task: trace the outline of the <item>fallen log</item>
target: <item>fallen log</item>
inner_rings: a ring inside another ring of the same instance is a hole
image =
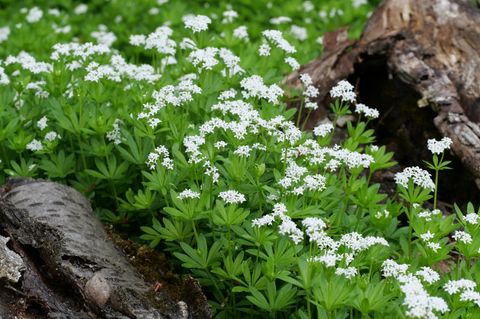
[[[6,185],[0,192],[0,265],[5,268],[0,271],[0,301],[0,318],[79,318],[208,318],[210,314],[205,298],[197,286],[188,281],[185,287],[189,290],[186,295],[197,295],[195,308],[204,307],[203,311],[189,309],[189,303],[182,300],[183,296],[173,296],[164,291],[151,287],[108,237],[102,226],[92,213],[90,204],[80,193],[67,186],[47,181],[21,180]]]
[[[308,73],[320,92],[318,100],[319,108],[310,118],[306,128],[311,128],[327,115],[330,101],[329,91],[339,80],[348,79],[356,88],[360,102],[380,109],[381,117],[377,123],[394,138],[401,139],[399,148],[408,156],[415,156],[419,147],[425,148],[426,140],[433,137],[431,130],[436,130],[453,141],[452,150],[475,179],[476,186],[480,187],[480,74],[480,10],[468,0],[386,0],[371,15],[359,41],[348,41],[346,31],[342,30],[326,35],[324,39],[324,55],[305,65],[284,80],[288,86],[300,88],[299,74]]]

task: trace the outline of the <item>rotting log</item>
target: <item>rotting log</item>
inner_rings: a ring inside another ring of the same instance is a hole
[[[345,29],[324,36],[324,54],[317,59],[303,66],[297,71],[286,77],[285,82],[288,86],[300,88],[299,73],[309,73],[320,92],[318,100],[319,109],[313,113],[306,127],[311,128],[327,115],[330,100],[329,91],[339,80],[347,79],[355,85],[360,101],[366,104],[377,102],[385,105],[370,105],[381,109],[384,118],[379,118],[379,122],[385,121],[388,113],[390,123],[383,124],[395,126],[397,130],[393,135],[403,134],[411,141],[425,141],[421,126],[431,125],[443,136],[451,138],[453,142],[452,149],[464,166],[473,176],[478,187],[480,187],[480,82],[480,10],[466,0],[385,0],[371,15],[359,41],[348,41]],[[403,109],[406,100],[416,108]],[[419,115],[423,119],[428,119],[429,123],[418,121]]]
[[[92,213],[90,204],[80,193],[70,187],[47,181],[22,180],[10,182],[0,190],[0,243],[0,264],[8,266],[10,270],[0,278],[0,318],[140,318],[210,318],[209,308],[199,286],[187,281],[184,288],[183,296],[172,296],[163,290],[158,291],[151,286],[128,261],[122,252],[111,242],[101,224]],[[192,301],[186,300],[185,295],[197,296],[192,307]]]

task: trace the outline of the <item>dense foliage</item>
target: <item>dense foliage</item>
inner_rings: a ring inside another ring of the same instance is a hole
[[[375,143],[375,134],[367,124],[382,115],[358,101],[353,86],[344,80],[332,89],[331,121],[327,119],[310,132],[302,132],[303,122],[296,109],[286,109],[286,100],[298,100],[307,114],[316,109],[318,92],[308,74],[300,74],[303,90],[295,91],[280,85],[283,77],[322,52],[322,34],[348,24],[352,37],[358,36],[372,6],[364,1],[243,1],[238,3],[169,1],[118,1],[78,3],[71,1],[26,1],[21,8],[15,0],[0,5],[0,182],[11,176],[47,178],[72,185],[91,199],[97,215],[104,221],[161,250],[167,251],[203,285],[216,317],[337,318],[478,318],[480,298],[476,288],[480,273],[476,264],[480,251],[479,215],[470,204],[464,213],[456,205],[454,211],[442,212],[436,208],[439,173],[450,164],[443,158],[451,143],[450,139],[428,141],[432,159],[424,168],[409,167],[395,176],[397,195],[389,198],[371,178],[374,173],[391,167],[393,154]],[[347,136],[339,146],[332,143],[338,120],[351,119],[347,114],[356,116],[346,124]]]

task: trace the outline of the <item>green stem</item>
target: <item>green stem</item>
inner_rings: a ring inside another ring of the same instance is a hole
[[[192,218],[191,222],[195,238],[197,244],[198,246],[199,240],[198,234],[197,232],[195,222]]]
[[[439,171],[437,168],[435,171],[435,182],[434,197],[434,201],[433,208],[435,211],[437,204],[437,195],[438,183],[438,179]]]
[[[301,128],[301,130],[305,130],[305,127],[312,112],[312,108],[311,110],[310,108],[305,119]]]
[[[296,124],[297,127],[300,127],[300,122],[303,109],[303,106],[304,102],[302,101],[300,105],[300,109],[299,107],[298,112]]]

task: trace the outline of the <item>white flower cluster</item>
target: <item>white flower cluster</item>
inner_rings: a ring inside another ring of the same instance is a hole
[[[331,133],[334,129],[333,125],[330,123],[324,123],[326,124],[321,124],[317,126],[313,129],[313,135],[319,137],[324,137]]]
[[[210,70],[220,62],[216,57],[217,53],[223,61],[227,68],[222,71],[222,73],[225,77],[227,75],[232,76],[238,73],[242,73],[245,71],[239,66],[240,58],[231,51],[224,48],[219,48],[208,47],[204,49],[197,49],[191,52],[188,58],[190,62],[200,70]]]
[[[454,239],[458,242],[458,241],[465,244],[471,244],[473,240],[471,235],[468,233],[464,231],[455,231],[452,237]]]
[[[236,11],[232,10],[227,10],[222,13],[223,18],[222,21],[223,24],[227,24],[232,23],[237,17],[238,19],[238,14]]]
[[[122,144],[121,143],[121,126],[123,125],[123,121],[119,119],[116,119],[113,124],[113,129],[110,131],[106,133],[106,138],[110,141],[111,141],[116,145]]]
[[[173,30],[167,26],[159,26],[154,32],[147,35],[131,35],[129,39],[130,44],[134,46],[142,46],[148,50],[155,49],[158,53],[172,56],[175,55],[176,49],[176,42],[170,38],[173,33]]]
[[[10,80],[8,76],[5,72],[5,70],[4,68],[0,66],[0,85],[8,85],[10,82]]]
[[[308,33],[306,28],[295,25],[292,25],[290,29],[290,33],[291,33],[293,37],[300,41],[305,41],[308,37]]]
[[[419,213],[418,214],[417,216],[426,220],[424,221],[431,221],[434,216],[438,216],[441,215],[441,211],[437,209],[430,211],[426,210]]]
[[[86,4],[82,3],[78,5],[74,8],[74,13],[77,15],[85,14],[88,10],[88,6]]]
[[[430,268],[426,267],[423,267],[414,274],[408,273],[408,265],[404,264],[399,264],[390,259],[383,261],[383,273],[384,277],[393,277],[399,282],[401,290],[405,296],[403,304],[407,307],[406,316],[413,318],[431,319],[438,318],[434,311],[444,314],[450,310],[446,302],[440,297],[431,296],[426,290],[422,283],[421,279],[426,283],[431,284],[438,281],[440,277],[437,273]]]
[[[357,103],[355,108],[355,112],[360,114],[364,114],[366,117],[374,119],[379,117],[379,113],[377,109],[368,107],[364,104],[360,103]]]
[[[477,225],[479,222],[480,216],[478,214],[474,213],[469,213],[463,217],[463,220],[472,225]]]
[[[435,233],[432,233],[428,230],[426,233],[422,234],[419,235],[420,239],[425,242],[427,246],[435,252],[437,252],[441,247],[439,243],[431,240],[434,239],[435,235]]]
[[[36,7],[34,7],[29,10],[28,11],[26,18],[26,21],[29,23],[35,23],[39,21],[43,16],[43,12],[40,8]]]
[[[26,89],[29,90],[31,90],[35,92],[35,96],[41,98],[48,98],[50,94],[50,93],[42,87],[46,85],[46,82],[42,80],[42,81],[31,82],[26,85]]]
[[[110,64],[102,65],[96,62],[91,62],[84,68],[87,72],[84,78],[87,81],[98,82],[103,79],[107,79],[116,82],[120,82],[124,79],[139,81],[145,81],[151,83],[161,78],[160,74],[156,74],[152,66],[146,64],[138,66],[136,65],[127,63],[121,55],[112,55]]]
[[[271,103],[276,104],[279,102],[279,98],[283,95],[283,91],[278,85],[274,84],[269,86],[264,84],[263,78],[257,75],[252,75],[241,80],[240,85],[243,89],[242,94],[245,98],[262,98],[267,100]]]
[[[82,61],[84,61],[89,57],[96,55],[101,55],[111,53],[110,48],[103,44],[96,44],[89,42],[81,44],[74,42],[69,43],[58,43],[53,46],[53,51],[49,58],[55,61],[59,61],[63,57],[74,58],[78,58]],[[77,65],[79,62],[75,61]]]
[[[42,131],[46,128],[48,127],[48,123],[47,125],[48,120],[46,116],[43,116],[39,121],[38,119],[36,126]]]
[[[188,199],[199,199],[200,197],[200,193],[192,190],[193,189],[185,189],[185,190],[178,194],[177,198],[181,200]]]
[[[16,56],[8,55],[5,61],[5,65],[15,64],[19,64],[24,69],[29,71],[34,74],[44,73],[49,73],[53,70],[53,66],[51,64],[44,62],[37,62],[35,58],[26,52],[22,51]]]
[[[354,88],[348,81],[344,80],[343,80],[339,82],[330,90],[330,94],[332,98],[339,98],[343,101],[353,103],[356,99],[356,94],[353,90]]]
[[[0,43],[1,43],[7,40],[10,34],[10,28],[7,26],[3,27],[0,27]]]
[[[173,170],[173,161],[170,157],[170,154],[168,150],[164,145],[159,145],[161,146],[156,147],[154,151],[150,153],[149,154],[146,163],[148,167],[152,170],[156,169],[159,158],[162,157],[162,161],[161,165],[168,170]]]
[[[233,36],[241,40],[247,41],[249,40],[248,27],[243,25],[238,27],[233,30]]]
[[[431,176],[429,172],[418,167],[414,166],[415,167],[407,167],[401,172],[395,174],[395,182],[399,185],[404,186],[402,187],[408,188],[408,183],[411,178],[414,184],[426,189],[433,190],[435,189],[435,185],[431,178]]]
[[[238,204],[242,203],[246,201],[246,199],[244,195],[234,190],[227,190],[229,191],[224,191],[219,193],[219,197],[228,204]]]
[[[313,85],[313,82],[309,74],[304,73],[300,75],[300,79],[303,85],[304,89],[303,94],[305,98],[305,108],[308,109],[314,110],[318,108],[318,104],[312,100],[319,96],[319,92],[317,88]]]
[[[327,225],[322,219],[315,217],[309,217],[302,220],[302,224],[305,229],[305,233],[311,242],[315,243],[324,253],[318,256],[312,257],[309,261],[316,262],[320,262],[329,267],[335,266],[337,262],[344,262],[348,268],[337,268],[336,274],[351,278],[356,275],[357,271],[355,268],[349,266],[354,259],[355,255],[377,244],[381,245],[388,246],[388,242],[384,238],[371,236],[364,237],[357,233],[349,233],[344,235],[337,241],[327,235],[325,231]],[[287,209],[285,205],[281,203],[276,203],[273,208],[273,212],[253,220],[252,224],[257,227],[270,226],[278,219],[280,220],[279,229],[279,234],[288,235],[297,245],[303,240],[304,234],[287,214]],[[348,252],[339,252],[341,247],[344,247],[343,251],[347,250]]]
[[[138,114],[138,118],[141,119],[145,118],[148,119],[149,124],[153,129],[161,122],[155,116],[158,112],[169,104],[178,107],[192,101],[193,99],[193,95],[201,93],[201,88],[192,82],[193,77],[183,77],[177,86],[169,85],[165,86],[159,90],[153,92],[152,96],[155,101],[154,103],[145,103],[143,112]]]
[[[446,292],[450,295],[459,294],[460,292],[460,301],[465,302],[472,302],[480,308],[480,293],[474,290],[477,284],[474,281],[466,279],[461,279],[459,280],[451,280],[446,283],[443,287]]]
[[[262,56],[269,56],[270,54],[271,48],[268,44],[264,43],[262,44],[261,44],[258,50],[259,55]]]
[[[356,270],[354,271],[350,265],[357,254],[370,248],[371,246],[376,245],[388,246],[388,242],[383,237],[369,236],[363,237],[363,236],[355,232],[344,234],[339,240],[335,240],[327,235],[322,224],[311,223],[303,223],[306,228],[306,232],[310,241],[314,243],[322,250],[323,254],[310,258],[310,261],[315,262],[319,262],[323,264],[327,267],[335,267],[337,263],[342,263],[348,266],[346,269],[342,268],[336,270],[336,274],[342,275],[348,278],[351,278],[357,274]]]
[[[352,0],[352,6],[353,8],[357,8],[363,5],[368,4],[368,0]]]
[[[257,227],[261,227],[267,225],[272,225],[274,221],[278,218],[281,222],[279,226],[279,232],[280,234],[289,236],[295,244],[299,244],[303,239],[304,235],[302,231],[298,227],[294,221],[286,214],[288,212],[286,206],[282,203],[278,203],[274,205],[272,213],[265,215],[257,219],[252,220],[252,225]]]
[[[289,17],[283,16],[278,16],[280,17],[275,17],[270,19],[269,22],[274,25],[277,25],[289,23],[293,20]]]
[[[92,31],[91,36],[97,40],[97,43],[102,44],[108,47],[111,47],[113,43],[117,40],[117,38],[113,32],[108,31],[107,27],[104,25],[99,25],[97,31]]]
[[[285,52],[291,54],[295,53],[296,51],[295,47],[293,46],[287,41],[283,38],[283,33],[277,30],[267,30],[262,33],[265,38],[266,39]]]
[[[307,168],[297,165],[294,161],[290,161],[287,166],[284,177],[277,182],[282,188],[286,189],[286,193],[289,194],[302,195],[306,191],[320,192],[325,189],[326,185],[326,178],[320,174],[310,175],[305,176],[309,170]]]
[[[195,33],[207,30],[208,29],[208,25],[211,23],[211,19],[209,17],[202,15],[187,15],[182,17],[182,21],[183,21],[186,28],[192,30],[194,34]]]
[[[292,70],[296,70],[300,68],[300,65],[296,59],[292,57],[287,57],[286,56],[285,61],[292,69]]]
[[[445,137],[438,141],[434,139],[429,139],[427,142],[427,147],[432,153],[433,154],[440,154],[451,147],[452,141],[449,137]]]
[[[41,142],[39,140],[35,139],[34,138],[31,142],[26,145],[26,149],[31,151],[34,152],[40,151],[43,150],[43,146]]]

